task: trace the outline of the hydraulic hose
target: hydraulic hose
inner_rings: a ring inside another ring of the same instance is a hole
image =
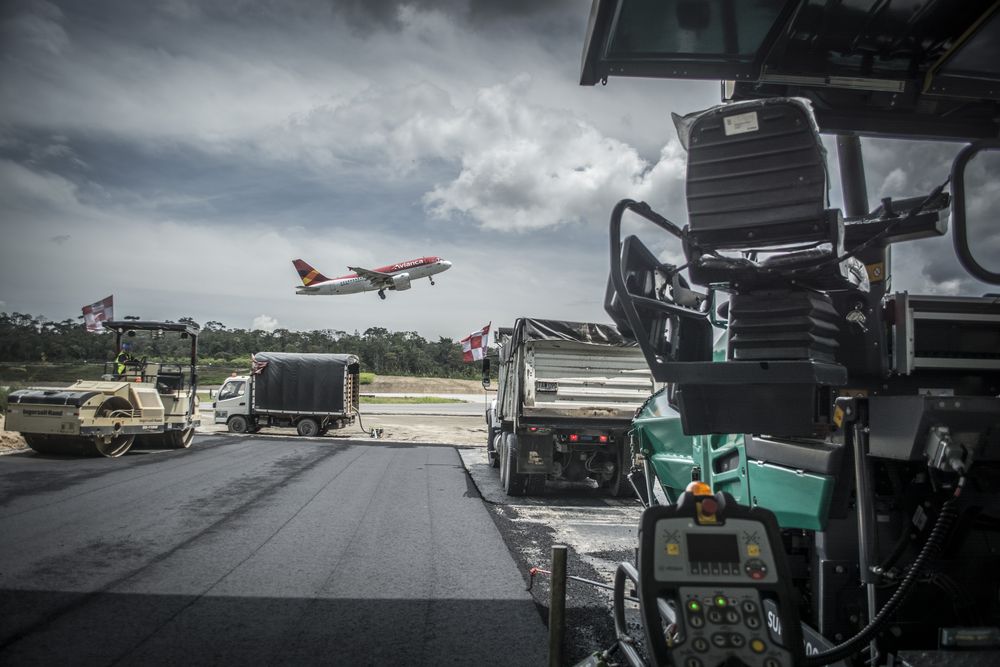
[[[940,549],[958,517],[957,502],[965,483],[965,476],[959,478],[954,494],[942,506],[930,535],[919,553],[914,559],[907,573],[894,593],[868,625],[852,638],[823,652],[806,657],[802,664],[806,667],[817,667],[844,659],[859,652],[870,639],[882,628],[899,606],[908,596],[926,564]]]
[[[361,413],[358,407],[354,406],[354,411],[357,416],[359,426],[363,432],[373,438],[378,438],[381,436],[375,434],[375,429],[366,429],[364,426]]]

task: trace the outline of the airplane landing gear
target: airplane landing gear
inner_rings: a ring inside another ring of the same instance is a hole
[[[432,277],[429,276],[429,280],[431,285],[435,285],[436,284]]]
[[[380,299],[385,300],[386,298],[385,291],[384,289],[380,289],[379,291],[378,289],[378,295]]]

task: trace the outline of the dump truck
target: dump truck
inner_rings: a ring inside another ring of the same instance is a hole
[[[322,436],[332,429],[342,428],[354,422],[359,403],[359,359],[356,355],[344,354],[261,352],[253,355],[252,372],[248,375],[231,377],[221,386],[213,404],[215,424],[226,424],[231,433],[254,433],[265,427],[294,427],[300,436]]]
[[[38,453],[60,455],[98,455],[112,458],[122,456],[138,441],[141,445],[183,449],[191,446],[195,428],[200,425],[197,393],[197,340],[200,329],[197,324],[150,321],[106,321],[102,327],[115,335],[115,358],[105,363],[102,380],[79,380],[65,389],[27,388],[9,394],[6,421],[7,430],[20,432],[29,446]],[[190,342],[190,356],[186,363],[178,363],[159,353],[164,346],[160,340],[167,333],[177,334]],[[144,353],[154,354],[163,361],[150,360]],[[141,332],[149,332],[145,337],[136,337]]]
[[[499,384],[496,402],[487,413],[488,443],[487,452],[491,465],[500,469],[501,484],[508,495],[516,496],[541,492],[546,480],[581,481],[590,478],[616,496],[633,492],[628,477],[634,466],[628,435],[631,418],[655,388],[640,348],[610,325],[529,318],[518,318],[513,328],[499,328]],[[644,480],[636,485],[644,489]]]

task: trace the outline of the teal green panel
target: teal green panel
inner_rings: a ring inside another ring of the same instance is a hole
[[[752,505],[765,507],[776,515],[779,525],[783,528],[796,528],[810,530],[823,530],[826,524],[833,488],[834,478],[830,476],[805,473],[778,466],[754,462],[747,466]]]
[[[748,504],[750,500],[746,474],[747,469],[743,435],[709,435],[699,437],[703,447],[702,477],[710,486],[714,492],[724,491],[732,495],[739,503]]]

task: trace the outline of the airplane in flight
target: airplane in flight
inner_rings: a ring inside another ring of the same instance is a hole
[[[293,263],[302,281],[302,285],[296,287],[296,294],[315,295],[336,295],[357,293],[377,290],[379,297],[384,300],[386,290],[395,290],[400,291],[410,289],[413,280],[428,278],[431,284],[435,284],[433,276],[450,268],[452,263],[439,257],[431,256],[406,261],[374,269],[367,269],[359,267],[348,267],[353,273],[329,279],[302,259],[294,259]]]

